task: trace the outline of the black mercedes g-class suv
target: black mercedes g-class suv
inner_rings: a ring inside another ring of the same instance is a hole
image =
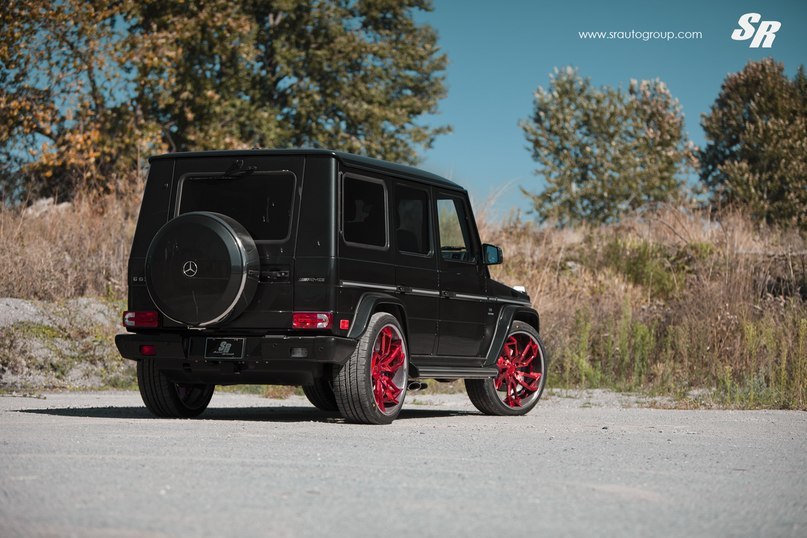
[[[539,317],[526,294],[492,280],[487,266],[503,261],[499,247],[480,243],[467,192],[450,180],[413,168],[333,150],[259,150],[175,153],[152,158],[128,266],[128,307],[122,322],[129,333],[115,337],[121,356],[137,361],[139,391],[150,412],[161,417],[195,417],[205,410],[217,384],[300,384],[309,400],[320,409],[340,412],[348,420],[361,423],[388,424],[400,413],[408,387],[418,378],[464,379],[470,400],[483,414],[524,415],[536,405],[544,389],[547,359],[539,334]]]

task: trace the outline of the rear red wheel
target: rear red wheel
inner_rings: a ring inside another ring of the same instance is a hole
[[[377,337],[373,348],[370,367],[371,371],[374,398],[377,406],[382,413],[386,413],[388,409],[394,409],[399,403],[405,387],[403,383],[406,376],[405,366],[406,358],[403,338],[398,328],[393,324],[388,324],[382,328]]]
[[[498,375],[493,379],[465,380],[467,392],[473,404],[483,413],[494,415],[522,415],[530,411],[537,403],[544,389],[547,362],[544,347],[535,329],[525,323],[516,321],[513,324],[497,360]]]
[[[335,376],[333,388],[337,406],[344,417],[350,421],[369,424],[387,424],[392,422],[399,414],[403,404],[408,383],[408,350],[402,328],[397,318],[387,313],[380,312],[373,315],[352,356]]]

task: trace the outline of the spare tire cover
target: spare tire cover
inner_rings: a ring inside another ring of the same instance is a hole
[[[148,291],[157,308],[168,318],[188,326],[212,326],[239,315],[250,303],[257,287],[260,269],[260,260],[254,241],[243,226],[229,216],[210,212],[193,212],[180,215],[167,223],[157,232],[148,249],[145,266],[145,278]]]

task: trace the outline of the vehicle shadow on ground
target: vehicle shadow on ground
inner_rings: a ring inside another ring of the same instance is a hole
[[[345,422],[338,413],[321,411],[311,407],[283,407],[209,408],[195,420],[241,421],[292,422],[315,422],[334,423]],[[67,417],[113,419],[156,419],[145,407],[110,407],[79,407],[39,409],[21,409],[16,412]],[[397,420],[451,417],[478,414],[470,411],[423,409],[408,409],[404,408]]]

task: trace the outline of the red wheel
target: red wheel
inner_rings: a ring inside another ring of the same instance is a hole
[[[335,376],[333,387],[337,406],[344,417],[350,421],[371,424],[387,424],[392,422],[399,414],[403,404],[408,383],[408,351],[403,331],[398,320],[390,314],[381,312],[373,315],[352,356]]]
[[[373,347],[370,367],[371,371],[373,391],[376,404],[382,413],[397,406],[405,389],[404,383],[406,379],[406,358],[404,341],[399,329],[396,325],[390,323],[382,328],[377,337]]]
[[[497,361],[499,372],[493,383],[496,390],[504,404],[512,408],[518,408],[529,404],[537,396],[543,375],[541,351],[536,338],[525,332],[515,332],[510,334]]]
[[[536,405],[542,394],[545,382],[547,360],[541,340],[534,328],[522,322],[514,322],[497,360],[498,374],[494,379],[466,380],[465,384],[469,397],[474,405],[485,414],[500,415],[519,415],[526,414]]]

